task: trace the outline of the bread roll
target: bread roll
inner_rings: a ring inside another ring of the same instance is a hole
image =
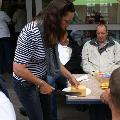
[[[80,92],[80,96],[86,96],[86,87],[82,85],[79,85],[78,88],[76,88],[73,86],[71,86],[71,92]]]

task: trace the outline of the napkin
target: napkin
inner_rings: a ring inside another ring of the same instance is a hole
[[[88,75],[85,75],[81,76],[75,79],[80,82],[83,81],[88,81],[89,79],[88,80]]]

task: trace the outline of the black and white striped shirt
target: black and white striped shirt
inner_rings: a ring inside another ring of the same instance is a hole
[[[41,36],[39,29],[37,26],[37,24],[34,20],[34,22],[29,23],[24,27],[19,36],[18,39],[17,45],[15,53],[14,62],[22,64],[26,64],[28,69],[35,75],[39,76],[40,77],[46,74],[47,68],[46,64],[46,60],[45,58],[46,56],[44,47]],[[16,79],[20,80],[24,80],[23,79],[19,77],[13,73],[13,75]]]

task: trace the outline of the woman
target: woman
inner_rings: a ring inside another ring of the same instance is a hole
[[[64,68],[64,66],[59,63],[57,47],[57,43],[59,43],[60,38],[63,32],[69,24],[72,19],[74,15],[74,7],[72,3],[68,1],[64,0],[54,0],[50,2],[50,3],[35,19],[35,20],[30,23],[29,23],[24,27],[19,36],[14,59],[13,68],[14,87],[17,94],[20,100],[26,111],[29,118],[29,120],[50,120],[50,111],[49,94],[55,89],[50,85],[48,84],[46,79],[48,74],[49,75],[53,76],[55,75],[60,71],[69,81],[71,84],[77,87],[79,83],[76,80],[68,70]]]

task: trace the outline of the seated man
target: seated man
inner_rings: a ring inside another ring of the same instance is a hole
[[[110,85],[109,83],[110,89],[105,90],[101,96],[101,99],[103,102],[108,104],[112,112],[112,120],[120,120],[120,68],[117,68],[117,69],[113,71],[110,79]]]
[[[96,39],[93,39],[85,43],[84,47],[83,45],[82,56],[82,66],[84,71],[89,74],[94,74],[94,72],[100,72],[109,73],[111,74],[113,70],[119,67],[120,67],[120,44],[114,40],[110,37],[108,37],[108,33],[107,26],[104,24],[99,24],[97,27],[96,35],[97,35]],[[106,105],[102,104],[98,105],[97,104],[95,105],[91,105],[89,110],[90,114],[90,119],[93,120],[105,120],[106,118],[107,111],[109,111],[109,109]],[[109,113],[110,115],[110,112]]]
[[[16,117],[15,112],[13,106],[8,97],[8,93],[5,86],[2,76],[0,76],[0,119],[3,120],[16,120]]]
[[[113,70],[119,67],[120,67],[120,44],[111,37],[108,37],[108,33],[107,26],[103,24],[99,24],[97,27],[96,35],[97,35],[96,39],[93,39],[85,43],[84,47],[83,45],[82,56],[82,64],[83,70],[87,73],[92,74],[93,72],[100,71],[98,72],[112,73]]]

